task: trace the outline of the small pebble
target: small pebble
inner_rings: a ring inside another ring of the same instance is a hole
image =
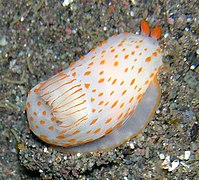
[[[161,154],[160,152],[159,157],[161,160],[165,159],[165,156],[162,152]]]
[[[5,37],[2,37],[0,40],[0,46],[6,46],[8,43]]]
[[[77,153],[77,157],[80,157],[81,155],[81,153]]]
[[[69,5],[69,4],[73,2],[73,0],[64,0],[63,4],[61,4],[65,7]]]
[[[44,149],[44,153],[47,153],[48,151],[46,147]]]
[[[179,160],[175,159],[177,160],[174,160],[171,164],[171,166],[169,166],[168,171],[170,172],[177,168],[179,165]]]
[[[134,143],[130,143],[129,145],[131,149],[134,149],[135,147]]]
[[[187,160],[188,160],[191,154],[191,151],[185,151],[184,155],[184,159]]]

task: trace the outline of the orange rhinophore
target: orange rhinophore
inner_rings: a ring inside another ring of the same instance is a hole
[[[159,26],[151,30],[150,29],[150,28],[147,21],[143,20],[141,22],[141,34],[148,36],[150,35],[151,37],[155,39],[159,39],[161,36],[162,31],[161,33],[161,27],[159,27]]]
[[[92,49],[87,55],[83,56],[77,61],[73,63],[65,70],[50,78],[44,82],[40,83],[29,92],[28,96],[26,109],[30,128],[40,139],[50,144],[63,147],[68,151],[79,152],[94,151],[106,149],[116,146],[136,135],[149,123],[154,114],[160,99],[160,89],[156,78],[162,64],[162,54],[157,40],[161,35],[161,28],[157,27],[151,31],[147,23],[144,19],[141,23],[141,35],[137,35],[132,33],[123,33],[110,37],[97,47]]]

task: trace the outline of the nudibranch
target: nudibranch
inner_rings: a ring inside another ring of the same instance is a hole
[[[132,33],[123,33],[113,36],[106,40],[77,61],[70,64],[68,68],[45,81],[41,82],[32,89],[28,94],[26,111],[28,116],[29,126],[33,133],[46,143],[66,148],[66,150],[76,152],[86,152],[102,150],[117,146],[123,142],[136,135],[149,123],[158,105],[160,98],[160,89],[157,79],[157,75],[162,65],[162,57],[161,50],[157,41],[160,37],[161,33],[161,28],[157,27],[151,31],[147,23],[144,19],[141,23],[141,35],[137,35]]]

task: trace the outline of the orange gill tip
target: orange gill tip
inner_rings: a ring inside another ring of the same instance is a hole
[[[148,36],[149,36],[150,32],[150,28],[147,21],[143,19],[141,22],[141,34]]]
[[[156,39],[160,39],[162,32],[161,26],[160,28],[159,26],[155,28],[151,31],[151,37]]]

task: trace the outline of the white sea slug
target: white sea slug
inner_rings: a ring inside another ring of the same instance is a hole
[[[161,28],[157,27],[150,32],[147,22],[143,20],[141,24],[142,35],[137,35],[130,33],[122,33],[111,37],[96,48],[91,50],[88,54],[82,57],[78,61],[71,63],[70,67],[52,77],[44,82],[41,82],[30,91],[27,100],[27,113],[30,129],[42,140],[50,144],[65,147],[68,151],[79,152],[93,151],[107,149],[118,145],[136,135],[147,125],[154,114],[160,98],[160,89],[156,78],[162,64],[162,56],[160,48],[157,41],[161,34]]]

